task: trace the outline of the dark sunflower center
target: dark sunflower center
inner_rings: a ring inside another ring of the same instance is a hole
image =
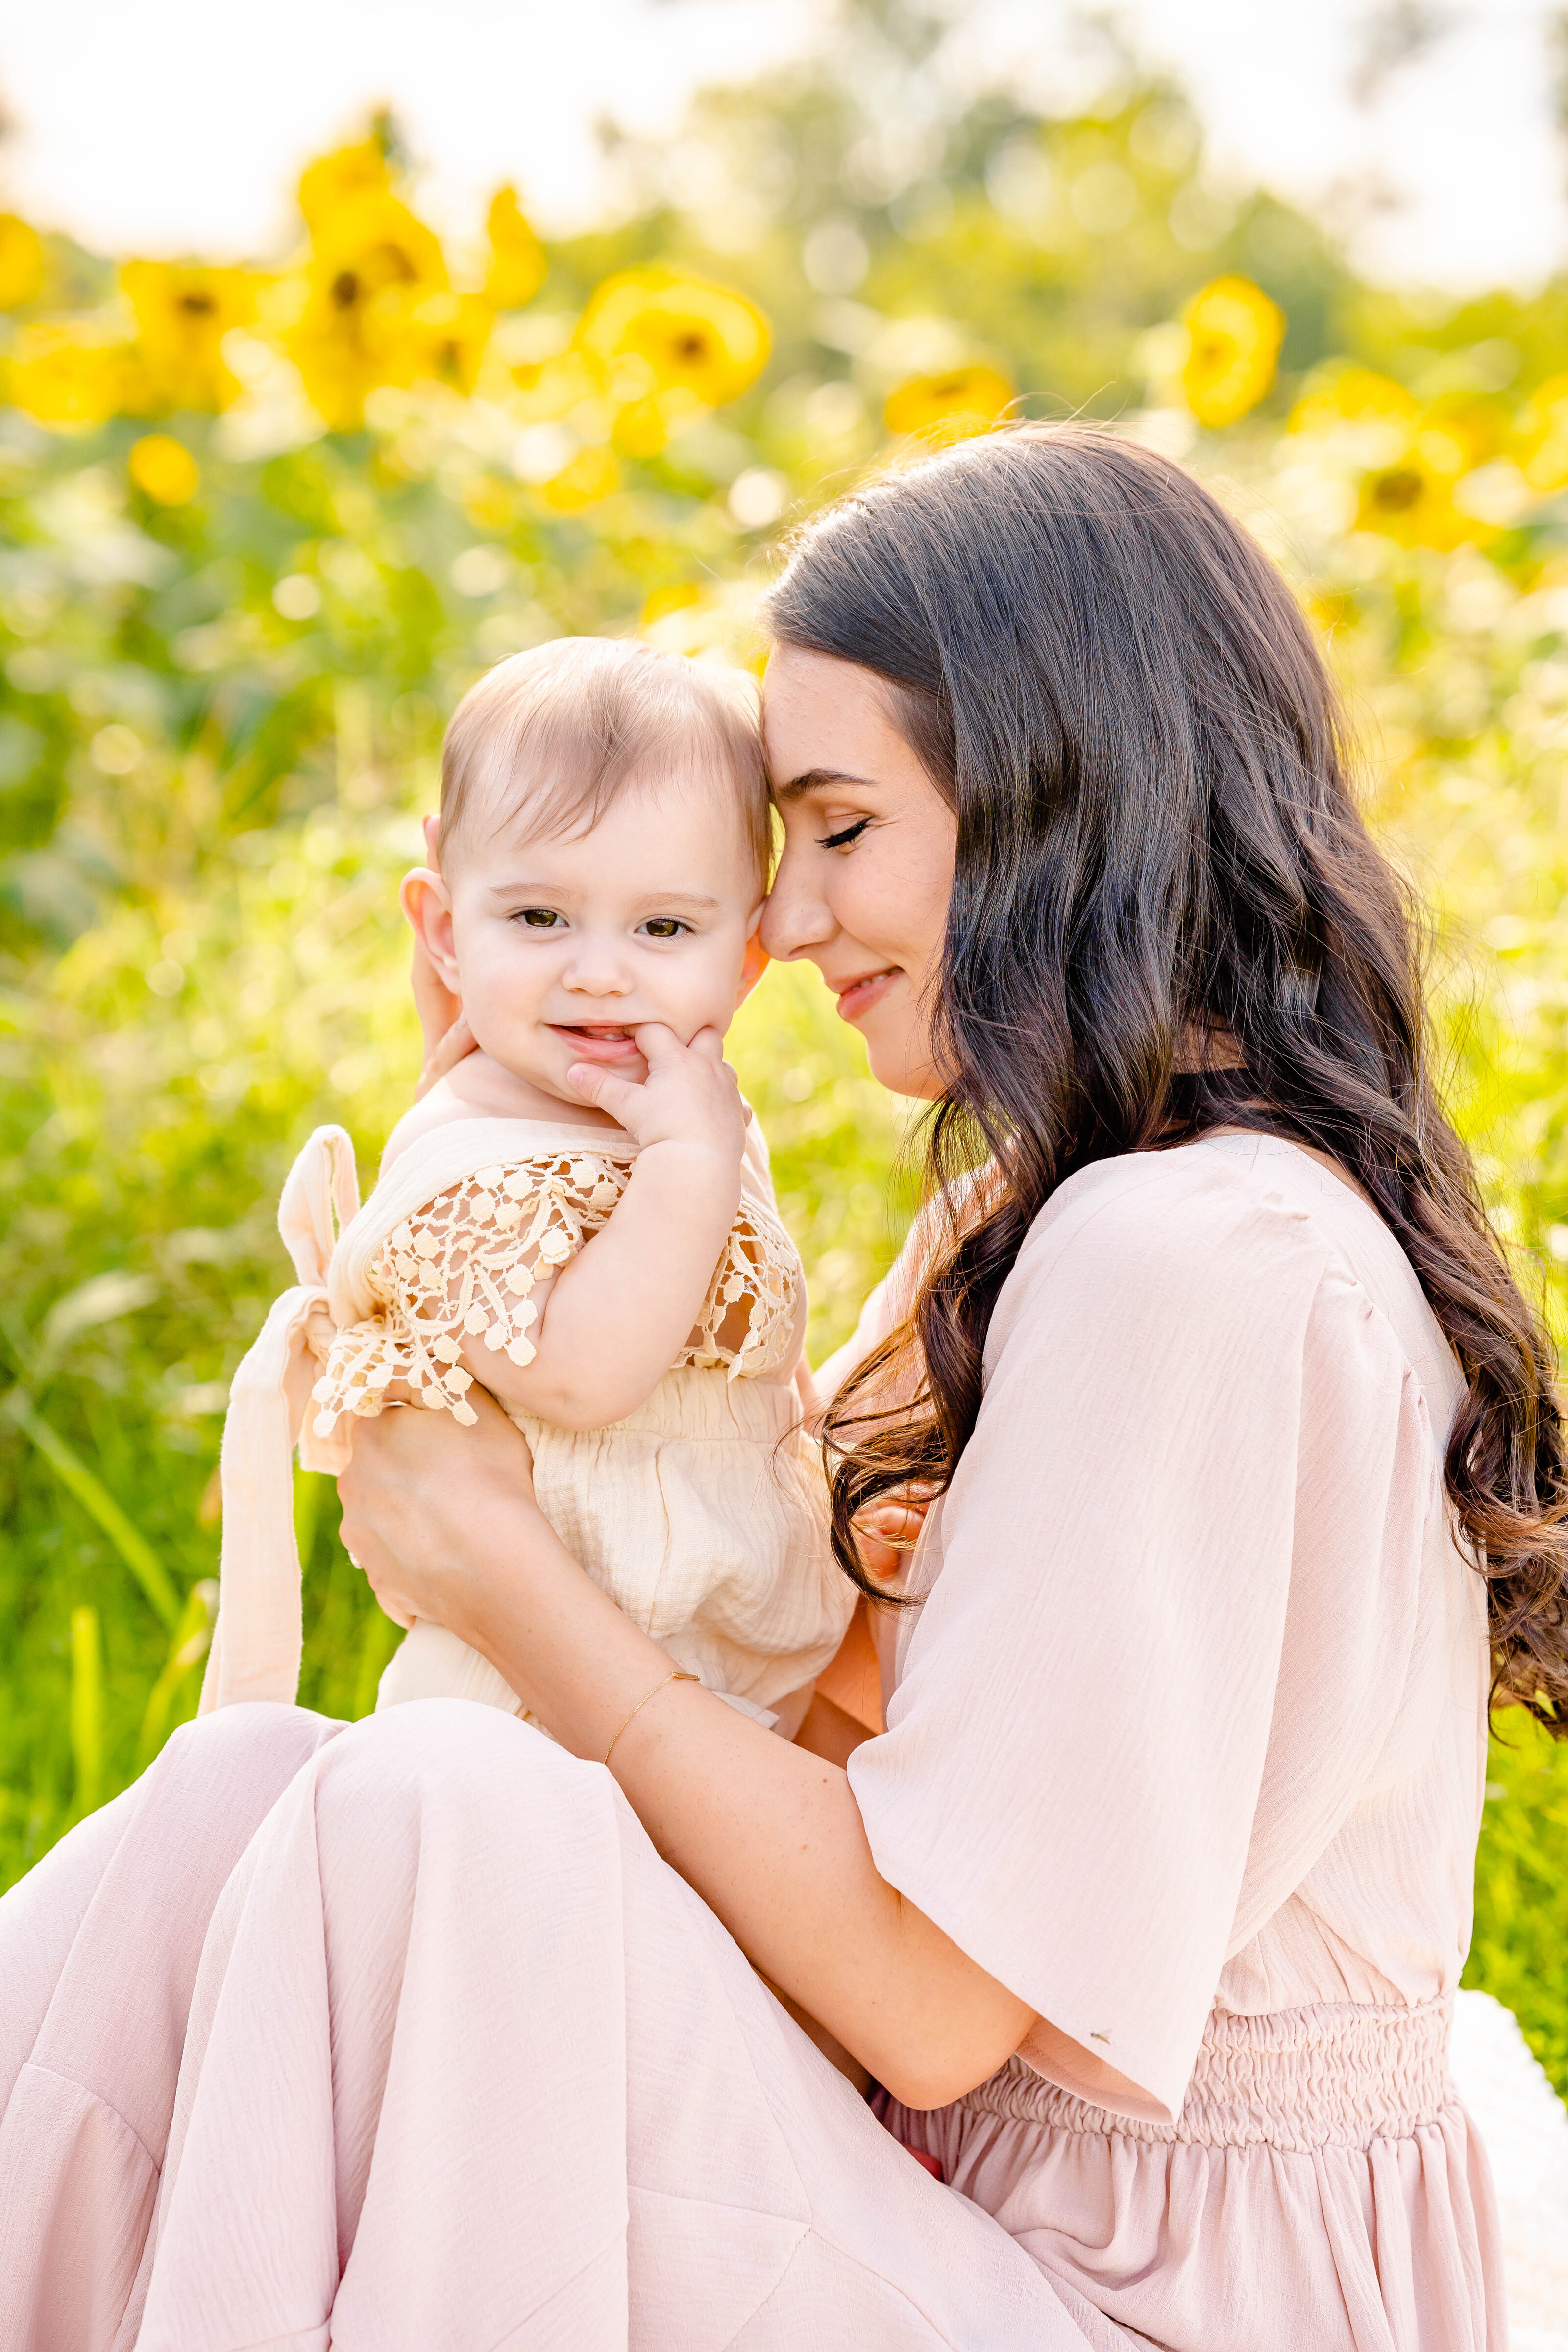
[[[1411,469],[1401,468],[1385,473],[1378,478],[1373,492],[1373,503],[1381,509],[1393,513],[1406,512],[1419,502],[1424,488],[1420,476]]]

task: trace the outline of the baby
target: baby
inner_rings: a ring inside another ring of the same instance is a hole
[[[855,1596],[829,1556],[822,1470],[797,1396],[805,1308],[801,1265],[776,1215],[763,1139],[721,1060],[721,1035],[762,961],[755,943],[769,853],[769,809],[750,681],[627,642],[569,638],[500,664],[461,703],[445,740],[437,866],[406,877],[402,902],[426,955],[462,1005],[479,1045],[394,1129],[374,1194],[356,1211],[347,1138],[319,1129],[291,1174],[279,1218],[307,1287],[280,1302],[237,1381],[225,1441],[225,1582],[204,1705],[258,1695],[254,1640],[278,1644],[259,1589],[299,1568],[258,1546],[268,1445],[277,1454],[286,1422],[310,1466],[341,1467],[353,1416],[380,1412],[393,1382],[468,1424],[475,1381],[491,1391],[529,1441],[539,1504],[588,1573],[686,1669],[745,1712],[791,1736],[843,1634]],[[455,1695],[522,1711],[495,1667],[441,1628],[416,1622],[384,1672],[378,1704]],[[301,1368],[315,1308],[314,1348],[308,1402]],[[230,1485],[242,1518],[230,1546]]]

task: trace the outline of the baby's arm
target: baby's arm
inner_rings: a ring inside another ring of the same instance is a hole
[[[478,1340],[464,1346],[463,1365],[500,1399],[566,1428],[594,1428],[621,1418],[642,1403],[673,1364],[697,1322],[739,1205],[745,1112],[715,1032],[704,1032],[687,1048],[659,1024],[647,1024],[637,1033],[649,1066],[647,1083],[638,1087],[595,1070],[597,1098],[642,1146],[623,1195],[605,1226],[555,1276],[538,1281],[531,1294],[540,1312],[530,1336],[536,1352],[524,1366]]]

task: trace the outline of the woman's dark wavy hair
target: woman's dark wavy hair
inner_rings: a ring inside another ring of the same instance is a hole
[[[1283,580],[1249,536],[1193,478],[1150,450],[1091,428],[1026,425],[971,443],[856,490],[805,530],[765,609],[776,642],[843,658],[885,679],[898,723],[957,817],[956,874],[931,1020],[946,1087],[929,1132],[933,1191],[958,1201],[907,1324],[859,1369],[827,1413],[836,1552],[851,1579],[878,1598],[858,1561],[851,1522],[878,1497],[914,1477],[947,1485],[980,1411],[982,1353],[993,1308],[1028,1228],[1058,1184],[1100,1158],[1185,1141],[1215,1123],[1276,1133],[1321,1150],[1354,1175],[1405,1248],[1468,1382],[1445,1459],[1446,1488],[1488,1578],[1495,1699],[1519,1702],[1559,1736],[1568,1736],[1568,1479],[1550,1341],[1489,1227],[1468,1155],[1433,1089],[1415,925],[1396,877],[1364,829],[1347,781],[1342,718],[1325,667]],[[886,1406],[899,1371],[918,1392],[907,1410]],[[984,1160],[978,1185],[952,1182]]]

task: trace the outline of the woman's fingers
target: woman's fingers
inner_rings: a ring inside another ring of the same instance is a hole
[[[466,1397],[477,1418],[460,1428],[447,1411],[393,1410],[354,1421],[351,1461],[339,1480],[343,1545],[366,1575],[385,1612],[405,1624],[416,1617],[462,1629],[474,1580],[482,1571],[474,1560],[474,1531],[489,1502],[531,1503],[531,1460],[525,1442],[489,1395],[476,1383]]]
[[[477,1043],[466,1017],[459,1015],[431,1052],[423,1066],[415,1093],[416,1100],[421,1099],[436,1083],[477,1048]]]
[[[416,1013],[421,1024],[426,1055],[431,1053],[462,1013],[461,1000],[448,989],[426,953],[422,943],[415,942],[410,978]]]

